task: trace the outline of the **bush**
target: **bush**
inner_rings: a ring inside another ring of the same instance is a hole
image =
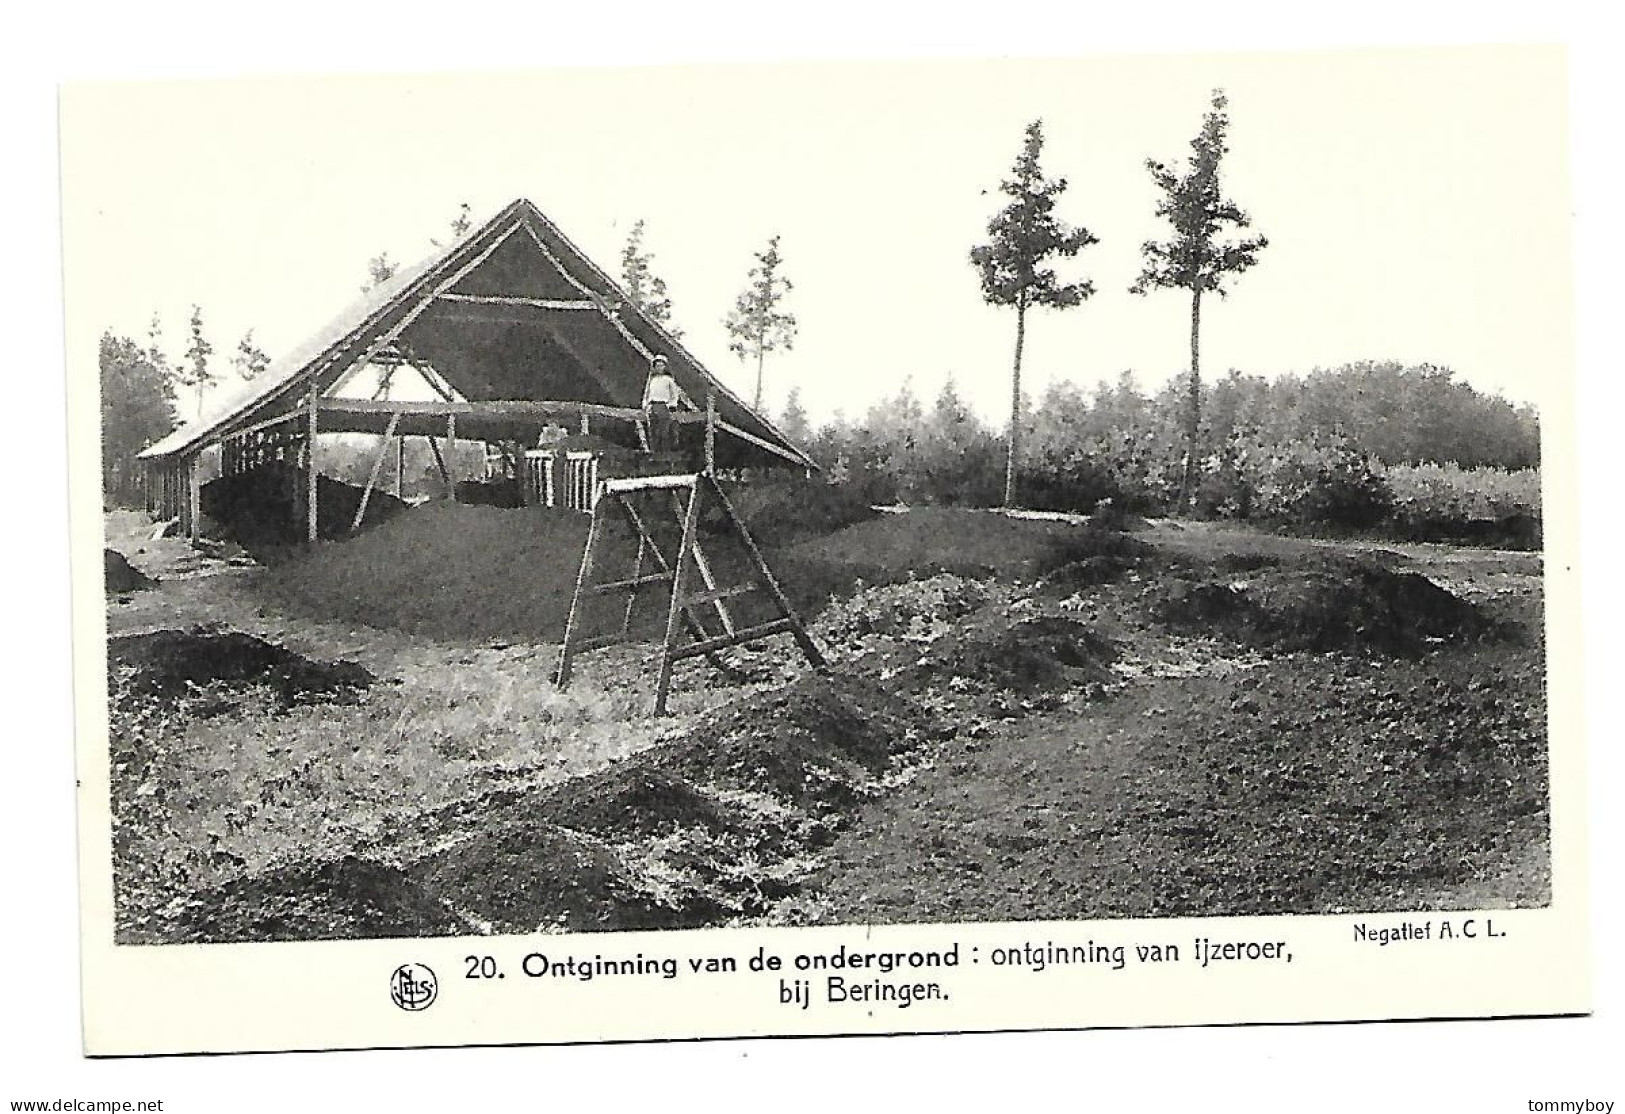
[[[1259,446],[1241,450],[1234,465],[1238,483],[1248,487],[1243,505],[1245,516],[1301,525],[1320,524],[1356,528],[1372,527],[1387,518],[1393,504],[1392,492],[1369,458],[1344,441],[1332,440],[1316,444],[1296,442],[1268,452]]]
[[[1104,499],[1120,504],[1126,496],[1117,476],[1104,460],[1093,455],[1079,453],[1060,460],[1042,461],[1018,471],[1018,492],[1020,504],[1035,510],[1088,514]]]
[[[1406,539],[1468,542],[1534,550],[1541,545],[1542,531],[1541,477],[1538,469],[1507,470],[1495,468],[1465,469],[1453,464],[1427,465],[1389,467],[1385,477],[1395,495],[1392,522],[1395,532]]]

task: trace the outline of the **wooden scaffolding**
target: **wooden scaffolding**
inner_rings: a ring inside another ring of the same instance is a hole
[[[812,666],[822,668],[826,663],[723,489],[708,472],[604,480],[595,506],[561,645],[556,682],[561,689],[569,684],[574,656],[594,649],[632,641],[633,610],[642,589],[669,583],[670,593],[654,706],[656,715],[666,714],[674,664],[686,658],[704,655],[724,669],[718,655],[724,650],[788,632]],[[714,502],[723,515],[726,530],[742,545],[751,579],[732,585],[720,585],[699,537],[700,518],[706,502]],[[594,580],[609,515],[623,518],[638,539],[631,574],[606,581]],[[588,597],[626,592],[627,601],[618,630],[585,637],[581,629],[584,605]],[[671,559],[660,549],[645,513],[636,505],[639,500],[667,503],[681,530],[677,553]],[[773,618],[747,626],[738,625],[727,601],[755,592],[766,592]]]

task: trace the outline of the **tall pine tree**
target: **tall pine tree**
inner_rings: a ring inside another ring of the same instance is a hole
[[[1168,220],[1173,236],[1163,241],[1146,241],[1142,246],[1145,267],[1130,292],[1142,295],[1155,288],[1188,290],[1191,294],[1190,335],[1190,367],[1185,414],[1185,451],[1179,500],[1187,506],[1194,492],[1201,410],[1200,355],[1200,319],[1202,295],[1209,290],[1226,297],[1223,280],[1251,268],[1268,242],[1263,235],[1224,240],[1225,230],[1250,228],[1250,216],[1222,194],[1219,165],[1227,151],[1227,100],[1222,90],[1215,90],[1201,129],[1191,143],[1191,156],[1182,173],[1152,158],[1145,163],[1160,193],[1155,215]]]
[[[653,255],[644,248],[644,221],[640,219],[635,222],[621,255],[623,288],[635,306],[674,336],[680,337],[680,333],[670,325],[672,306],[664,280],[652,271]]]
[[[201,421],[206,393],[216,377],[208,361],[214,350],[204,334],[200,307],[194,304],[189,324],[189,345],[185,354],[186,363],[179,377],[181,384],[195,389],[197,406],[196,417]]]
[[[236,352],[232,359],[233,366],[240,378],[245,381],[253,381],[270,365],[270,356],[253,340],[253,330],[249,329],[240,340]]]
[[[755,360],[756,376],[753,407],[760,410],[763,398],[763,371],[766,354],[781,349],[792,349],[798,325],[795,316],[779,307],[794,285],[780,271],[783,262],[779,250],[779,236],[775,235],[770,240],[766,251],[755,254],[756,263],[749,272],[746,290],[737,297],[735,308],[723,322],[731,337],[730,350],[743,361]]]
[[[1026,128],[1026,138],[1011,175],[999,188],[1013,200],[988,222],[989,243],[972,248],[969,258],[979,273],[984,298],[989,304],[1016,307],[1017,324],[1012,376],[1011,409],[1003,503],[1007,506],[1015,504],[1021,437],[1023,431],[1021,374],[1027,311],[1033,307],[1067,308],[1076,306],[1095,292],[1093,282],[1061,283],[1050,264],[1051,259],[1075,257],[1083,247],[1099,242],[1085,227],[1070,228],[1054,215],[1055,202],[1068,186],[1065,178],[1046,179],[1039,164],[1043,144],[1042,121],[1035,120]]]

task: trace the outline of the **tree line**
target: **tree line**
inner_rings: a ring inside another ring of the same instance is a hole
[[[951,379],[927,408],[908,384],[854,421],[842,415],[814,430],[793,387],[782,418],[784,433],[809,447],[828,475],[872,490],[874,498],[1081,509],[1107,498],[1146,509],[1265,516],[1282,512],[1284,490],[1378,506],[1383,486],[1371,477],[1384,466],[1434,463],[1516,470],[1538,466],[1538,427],[1534,414],[1460,384],[1446,368],[1368,362],[1272,380],[1233,371],[1205,390],[1201,378],[1200,328],[1204,295],[1226,296],[1227,284],[1256,264],[1267,238],[1250,232],[1252,218],[1223,192],[1220,171],[1227,150],[1228,102],[1216,89],[1184,162],[1145,160],[1169,234],[1141,244],[1142,269],[1129,291],[1177,290],[1190,295],[1189,372],[1155,393],[1144,393],[1130,373],[1087,394],[1069,383],[1050,387],[1034,405],[1021,383],[1029,310],[1075,308],[1097,292],[1090,278],[1063,280],[1054,267],[1100,241],[1091,230],[1062,221],[1055,210],[1069,183],[1042,170],[1043,121],[1027,124],[1016,162],[998,188],[1009,200],[988,222],[988,241],[970,248],[969,257],[987,304],[1016,310],[1010,421],[998,430],[983,424],[966,406]],[[156,314],[146,347],[110,334],[103,338],[104,467],[111,491],[134,474],[126,458],[173,427],[176,417],[202,414],[206,393],[219,381],[199,307],[193,306],[186,351],[172,361],[164,353]],[[774,234],[754,257],[735,305],[723,320],[732,353],[754,373],[753,401],[762,408],[767,357],[792,348],[798,331],[780,238]],[[645,314],[680,339],[665,281],[657,274],[642,219],[633,224],[620,257],[622,293]],[[252,380],[270,363],[248,331],[231,360],[236,376]],[[399,270],[386,251],[368,260],[365,292],[391,280]],[[453,241],[472,230],[466,202],[450,223]]]
[[[1211,385],[1198,424],[1199,457],[1188,463],[1189,382],[1177,379],[1148,392],[1130,371],[1086,391],[1069,382],[1054,383],[1035,400],[1023,394],[1017,404],[1018,439],[1026,446],[1016,473],[1025,504],[1031,508],[1089,513],[1104,499],[1128,510],[1159,514],[1188,510],[1207,515],[1353,526],[1372,526],[1395,509],[1386,474],[1395,469],[1424,465],[1515,472],[1540,466],[1540,430],[1535,409],[1481,393],[1443,367],[1368,361],[1270,378],[1232,370]],[[848,485],[864,501],[996,506],[1005,499],[1008,437],[976,417],[950,376],[931,401],[922,401],[910,380],[859,416],[837,415],[815,427],[793,389],[779,418],[784,433],[806,446],[829,482]]]

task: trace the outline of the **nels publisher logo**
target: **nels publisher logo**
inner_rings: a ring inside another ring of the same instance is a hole
[[[407,963],[395,969],[390,977],[390,996],[395,1005],[403,1010],[416,1012],[427,1009],[436,1000],[438,993],[438,980],[432,969],[423,964]]]

